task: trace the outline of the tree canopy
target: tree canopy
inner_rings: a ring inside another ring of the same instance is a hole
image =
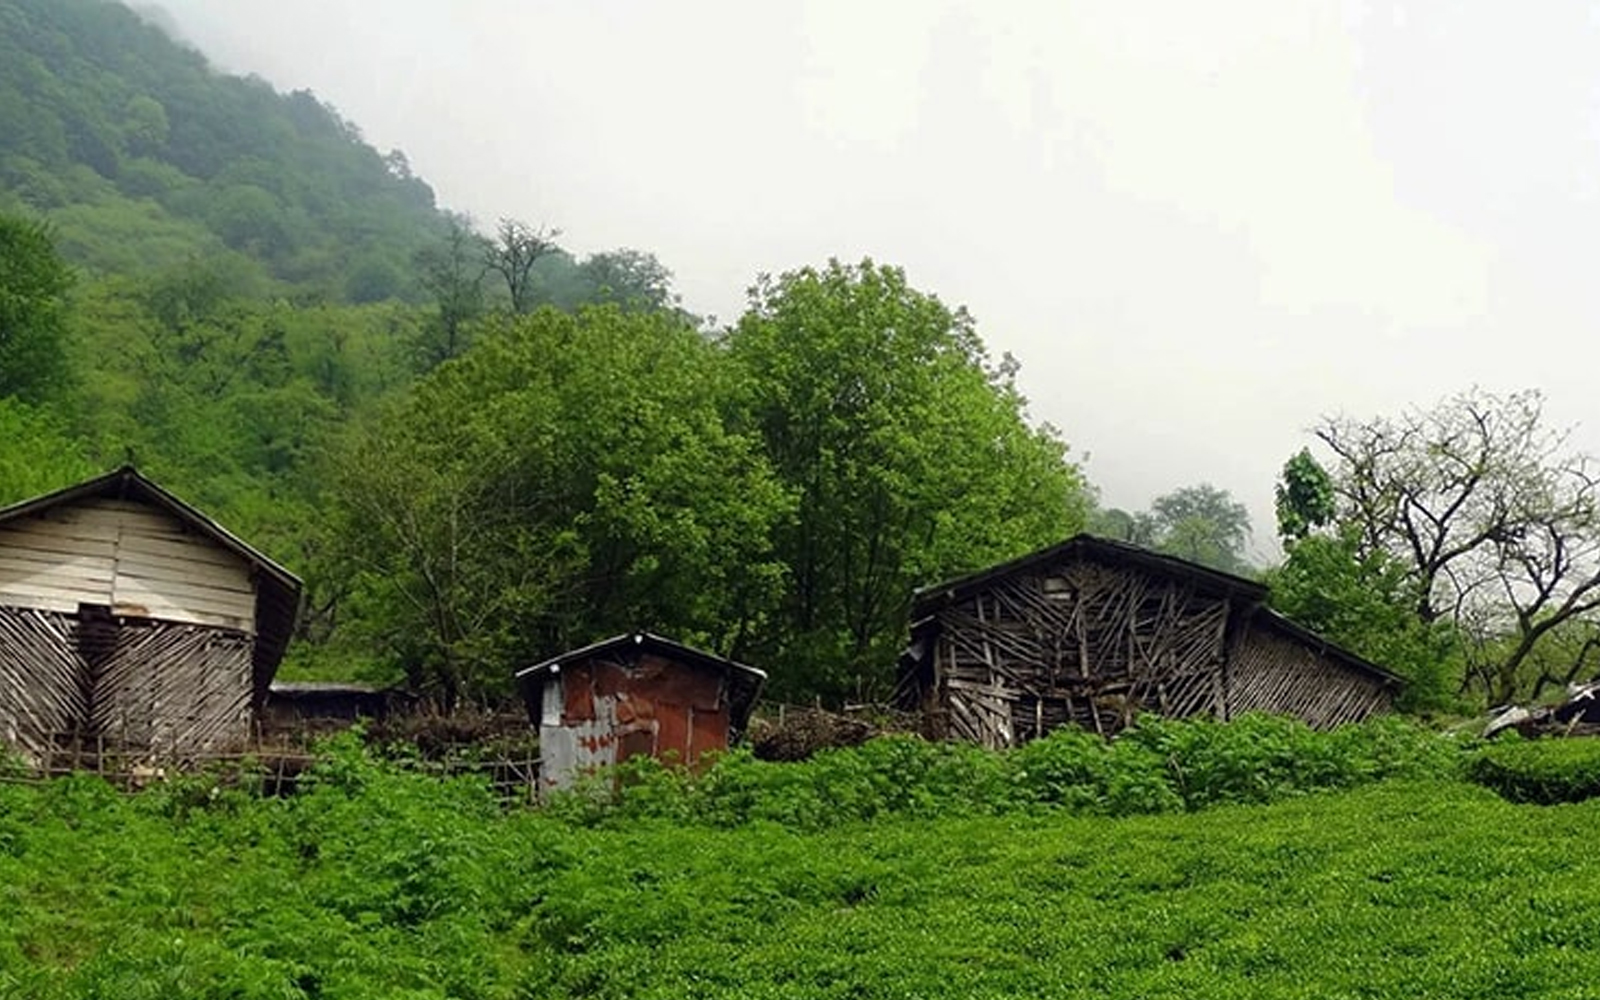
[[[1600,497],[1590,457],[1570,450],[1564,432],[1546,426],[1541,395],[1532,391],[1501,395],[1474,389],[1393,418],[1326,417],[1314,432],[1334,458],[1325,483],[1332,491],[1331,527],[1349,566],[1368,568],[1354,579],[1390,582],[1371,588],[1387,601],[1408,601],[1411,622],[1430,632],[1449,632],[1460,649],[1463,694],[1471,688],[1494,703],[1538,694],[1545,686],[1567,682],[1595,669],[1590,658],[1600,644],[1586,641],[1600,624]],[[1329,513],[1320,497],[1312,514],[1304,490],[1323,491],[1305,461],[1297,456],[1286,469],[1280,492],[1280,520],[1294,537],[1287,570],[1293,570],[1311,527]]]
[[[34,404],[59,391],[67,375],[64,297],[72,282],[71,274],[58,255],[48,230],[40,223],[20,217],[0,214],[0,398],[14,396]]]
[[[740,420],[760,437],[778,478],[798,497],[798,512],[778,530],[777,549],[790,581],[778,623],[763,655],[787,668],[779,689],[814,689],[855,696],[882,694],[904,636],[905,612],[914,588],[1060,540],[1083,525],[1090,494],[1054,428],[1031,426],[1013,379],[1014,363],[991,364],[969,315],[909,286],[901,270],[867,260],[853,266],[836,262],[761,279],[751,292],[749,309],[725,340],[742,373]]]

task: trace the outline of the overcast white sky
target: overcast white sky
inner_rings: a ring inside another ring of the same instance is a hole
[[[866,255],[903,266],[916,286],[972,310],[992,351],[1016,354],[1034,417],[1059,425],[1109,505],[1137,508],[1172,487],[1210,480],[1251,506],[1259,551],[1272,550],[1271,490],[1277,471],[1321,413],[1386,414],[1472,386],[1545,389],[1555,423],[1579,423],[1578,444],[1600,453],[1593,384],[1600,301],[1600,13],[1578,0],[1342,3],[1289,0],[1073,2],[641,0],[158,0],[217,63],[329,99],[381,149],[400,147],[448,208],[560,227],[575,253],[629,245],[654,252],[674,271],[688,307],[733,320],[756,273]]]

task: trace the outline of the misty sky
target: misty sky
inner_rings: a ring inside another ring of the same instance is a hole
[[[688,308],[733,320],[756,273],[866,255],[903,266],[916,286],[972,310],[992,351],[1017,355],[1033,416],[1060,426],[1108,505],[1137,507],[1173,486],[1211,480],[1251,506],[1258,553],[1272,551],[1271,490],[1277,471],[1321,413],[1389,414],[1469,387],[1545,389],[1555,424],[1579,424],[1574,441],[1600,453],[1593,336],[1600,309],[1600,63],[1600,14],[1578,1],[1337,4],[1300,0],[1043,2],[527,2],[523,0],[158,0],[216,63],[331,100],[380,149],[400,147],[446,205],[489,222],[504,214],[559,228],[577,254],[627,245],[655,252],[674,272]]]

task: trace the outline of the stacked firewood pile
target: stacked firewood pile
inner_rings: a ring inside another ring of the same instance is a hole
[[[917,715],[877,705],[848,706],[840,713],[819,707],[778,706],[769,708],[752,719],[748,731],[748,740],[757,759],[781,762],[802,761],[825,749],[854,747],[885,733],[921,733],[921,720]]]

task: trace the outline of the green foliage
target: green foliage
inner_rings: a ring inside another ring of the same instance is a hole
[[[15,397],[34,404],[60,392],[68,375],[64,345],[64,298],[72,282],[71,274],[57,253],[50,232],[43,224],[23,218],[0,213],[0,398]]]
[[[1013,381],[1014,361],[991,366],[970,316],[910,287],[901,270],[867,261],[851,266],[832,261],[822,269],[807,268],[757,282],[747,312],[726,338],[743,375],[740,420],[758,434],[779,477],[799,498],[798,516],[779,531],[777,545],[790,580],[781,616],[759,656],[774,667],[773,686],[782,696],[817,690],[835,696],[883,693],[903,637],[907,604],[914,588],[1058,541],[1083,525],[1089,493],[1054,429],[1030,427]]]
[[[1158,497],[1152,502],[1150,514],[1154,529],[1153,548],[1225,572],[1241,574],[1249,571],[1244,549],[1251,533],[1247,509],[1225,490],[1204,483],[1196,486],[1184,487]]]
[[[729,753],[699,775],[648,758],[628,761],[615,773],[602,773],[552,802],[554,812],[574,822],[616,824],[654,819],[722,826],[771,821],[796,830],[824,830],[843,822],[894,816],[923,818],[1003,814],[1047,807],[1083,814],[1118,816],[1205,808],[1230,803],[1266,803],[1316,790],[1347,788],[1387,778],[1453,775],[1461,753],[1453,742],[1398,718],[1382,718],[1328,732],[1318,732],[1293,719],[1251,714],[1228,724],[1205,719],[1170,721],[1147,717],[1113,741],[1077,729],[1065,729],[1001,755],[968,744],[932,743],[910,736],[881,737],[856,748],[829,750],[800,763],[765,763],[744,752]]]
[[[1569,450],[1569,432],[1546,425],[1541,394],[1533,389],[1504,395],[1473,389],[1391,418],[1325,418],[1314,431],[1336,458],[1331,479],[1338,498],[1340,528],[1359,540],[1362,552],[1382,552],[1405,568],[1415,597],[1415,616],[1426,625],[1445,621],[1459,637],[1466,664],[1463,685],[1493,705],[1520,699],[1583,672],[1587,643],[1572,643],[1573,634],[1593,634],[1600,617],[1600,484],[1591,473],[1592,457]],[[1562,665],[1557,657],[1575,648],[1577,660]]]
[[[1275,490],[1275,502],[1279,533],[1286,545],[1305,538],[1312,530],[1329,525],[1336,515],[1336,500],[1332,479],[1306,448],[1302,449],[1285,463]]]
[[[48,413],[28,406],[15,399],[0,399],[0,505],[14,503],[73,484],[101,471],[88,461],[84,443],[73,438],[61,422]]]
[[[1600,796],[1600,741],[1592,738],[1554,738],[1528,741],[1512,738],[1503,738],[1473,755],[1467,770],[1472,780],[1493,790],[1511,802],[1547,805],[1582,801]]]
[[[1248,511],[1226,491],[1207,483],[1173,490],[1155,499],[1148,511],[1131,512],[1116,508],[1092,510],[1088,520],[1088,531],[1101,537],[1129,543],[1165,553],[1225,572],[1247,575],[1252,571],[1245,551],[1250,535]]]
[[[1442,776],[1297,797],[1268,806],[1220,805],[1195,815],[1079,816],[1029,803],[1022,789],[1002,815],[963,804],[945,812],[920,792],[961,795],[967,781],[1016,787],[978,762],[1001,757],[895,740],[822,764],[842,802],[862,816],[868,799],[884,804],[869,819],[791,826],[779,815],[698,823],[640,818],[594,828],[549,810],[501,809],[479,783],[423,778],[379,763],[345,739],[290,799],[180,787],[124,796],[87,777],[28,787],[0,784],[0,996],[47,1000],[86,997],[388,998],[649,997],[981,997],[1092,995],[1116,998],[1370,996],[1582,996],[1600,967],[1591,839],[1596,803],[1532,810]],[[1239,744],[1277,746],[1272,723],[1254,722]],[[872,778],[905,771],[910,790]],[[1064,742],[1036,760],[1077,757]],[[1195,731],[1182,738],[1214,743],[1230,737]]]
[[[257,78],[243,79],[215,73],[198,53],[175,42],[131,9],[105,0],[13,0],[0,11],[0,187],[30,209],[46,214],[62,233],[63,251],[93,274],[139,272],[229,247],[249,255],[262,275],[335,297],[350,294],[370,302],[377,293],[405,294],[406,287],[376,277],[385,264],[402,274],[413,252],[442,227],[430,189],[394,154],[382,155],[362,141],[358,131],[308,92],[278,94]]]
[[[770,552],[772,525],[792,508],[792,500],[772,476],[755,440],[727,430],[722,413],[734,372],[718,349],[674,316],[603,307],[567,314],[548,309],[495,321],[465,355],[435,370],[366,434],[355,437],[339,462],[336,513],[366,634],[413,672],[413,680],[436,686],[448,696],[503,691],[514,668],[578,642],[645,626],[728,650],[764,619],[778,589],[781,571]]]
[[[1461,652],[1458,634],[1446,623],[1425,624],[1415,613],[1417,597],[1414,581],[1403,565],[1380,551],[1365,549],[1351,530],[1340,534],[1310,534],[1291,545],[1284,563],[1266,574],[1273,606],[1296,622],[1407,679],[1402,708],[1415,711],[1441,711],[1455,707],[1454,691],[1461,675]]]

